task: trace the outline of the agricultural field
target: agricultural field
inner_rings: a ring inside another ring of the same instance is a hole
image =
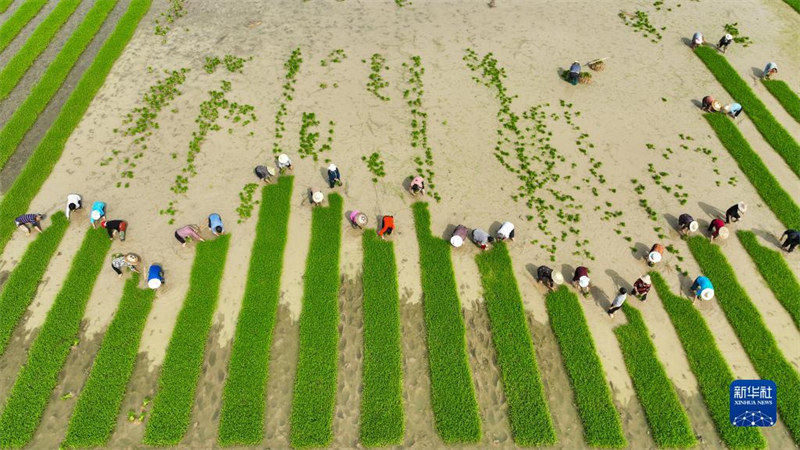
[[[188,0],[0,0],[0,447],[9,448],[509,448],[797,448],[800,442],[800,251],[783,252],[779,241],[785,229],[800,229],[800,7],[798,0],[562,2],[511,0],[298,0],[215,2]],[[727,414],[731,381],[763,378],[777,382],[779,419],[774,427],[734,427]],[[515,238],[481,249],[468,240],[458,248],[448,242],[458,224],[495,234],[505,220],[515,224]],[[94,201],[106,202],[106,217],[129,223],[124,242],[90,226],[89,211]],[[730,238],[709,242],[706,227],[738,201],[748,204],[743,220],[729,224]],[[649,272],[654,284],[646,302],[632,296],[613,317],[606,313],[618,292]],[[262,183],[253,172],[257,165],[273,166],[282,152],[292,158],[292,169]],[[699,109],[705,95],[745,107],[736,118]],[[139,254],[141,274],[115,274],[110,262],[114,254]],[[709,277],[716,290],[713,300],[692,302],[689,287],[700,274]],[[13,219],[27,213],[44,213],[43,233],[18,231]],[[542,265],[563,273],[566,283],[551,292],[536,279]],[[185,224],[198,224],[203,241],[180,245],[173,233]],[[697,219],[700,230],[687,239],[677,231],[678,216],[685,212]],[[569,284],[577,267],[588,267],[592,286],[583,294]],[[150,264],[162,265],[166,282],[153,291],[147,285]],[[654,242],[665,245],[664,260],[650,268],[645,259]],[[576,59],[582,64],[581,83],[571,86],[564,73]],[[226,233],[216,237],[206,224],[211,213],[222,216]],[[414,197],[407,191],[414,176],[425,177],[426,193]],[[333,162],[341,172],[342,184],[329,188],[327,169]],[[83,209],[64,211],[69,193],[83,195]],[[392,215],[397,228],[380,240],[381,218]],[[706,35],[706,45],[694,50],[687,44],[696,30]],[[736,37],[725,54],[715,48],[725,32]],[[780,68],[771,81],[760,78],[768,61]],[[368,217],[363,229],[348,222],[354,210]],[[322,205],[312,206],[309,193],[322,191]],[[587,65],[602,57],[603,71]]]

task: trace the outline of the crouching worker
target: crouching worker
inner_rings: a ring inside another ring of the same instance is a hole
[[[25,214],[20,216],[15,219],[15,225],[16,227],[25,231],[26,235],[30,235],[31,228],[35,230],[40,233],[42,232],[41,223],[40,223],[43,218],[43,214]]]
[[[579,81],[581,69],[581,65],[578,61],[574,61],[570,67],[568,77],[569,82],[573,85],[577,85]]]
[[[488,244],[493,243],[495,239],[487,232],[481,229],[474,229],[472,232],[472,238],[473,242],[483,250],[487,250]]]
[[[122,277],[123,271],[122,273],[123,268],[128,267],[131,272],[140,273],[137,267],[140,260],[137,254],[129,253],[125,255],[119,253],[115,253],[112,257],[111,265],[113,270],[117,273],[120,278]]]
[[[699,226],[698,222],[695,221],[691,215],[684,213],[679,216],[678,223],[679,232],[683,235],[687,235],[698,230]]]
[[[468,235],[468,229],[463,225],[459,224],[454,230],[450,238],[450,242],[454,247],[459,248],[462,246]]]
[[[631,294],[639,298],[643,302],[645,302],[648,294],[652,286],[651,279],[649,275],[643,275],[634,282],[633,287]]]
[[[702,298],[705,301],[711,300],[714,296],[714,289],[712,284],[708,278],[704,276],[699,276],[694,282],[690,289],[694,295],[693,300],[693,304],[698,298]]]
[[[320,191],[313,187],[309,188],[308,194],[312,208],[314,206],[321,206],[324,199],[324,194]]]
[[[731,207],[726,211],[725,223],[738,222],[747,210],[747,205],[743,202],[739,202]]]
[[[69,220],[71,213],[76,210],[82,209],[82,197],[78,194],[72,193],[67,196],[67,204],[65,212],[68,220]]]
[[[125,241],[127,227],[128,225],[127,221],[121,220],[117,220],[105,221],[105,220],[101,222],[101,227],[105,228],[109,236],[110,240],[113,240],[116,231],[119,235],[120,241]]]
[[[793,252],[793,251],[800,243],[800,231],[788,229],[781,236],[780,241],[782,241],[781,248],[789,253]],[[784,242],[784,237],[786,239]]]
[[[341,176],[340,172],[337,166],[331,163],[328,168],[328,175],[329,187],[332,188],[336,185],[342,186]]]
[[[378,232],[378,236],[384,239],[384,236],[388,236],[391,235],[394,229],[394,219],[392,215],[383,215],[381,222],[381,228]]]
[[[412,179],[410,186],[410,191],[413,197],[420,193],[424,196],[425,186],[425,182],[423,178],[419,176],[417,176]]]
[[[349,217],[351,225],[354,228],[362,229],[367,224],[368,220],[367,215],[357,210],[353,210]]]
[[[280,154],[277,159],[278,165],[278,170],[282,173],[287,170],[292,171],[293,168],[291,159],[285,154]]]
[[[769,80],[773,76],[777,74],[778,70],[777,64],[773,62],[769,62],[766,66],[763,73],[763,78]]]
[[[545,285],[550,291],[554,291],[557,285],[563,284],[564,280],[563,275],[559,272],[555,271],[547,266],[540,266],[537,270],[537,281]]]
[[[575,269],[575,273],[572,282],[574,287],[578,288],[584,295],[589,293],[591,285],[590,283],[590,279],[588,275],[588,267],[580,266]]]
[[[695,32],[693,36],[691,44],[691,48],[694,49],[704,44],[704,38],[702,33],[700,32]]]
[[[648,266],[652,267],[663,259],[663,255],[665,248],[662,244],[656,242],[651,248],[647,258]]]
[[[515,229],[514,225],[510,222],[504,222],[501,226],[497,232],[496,236],[496,240],[503,241],[507,239],[513,241],[515,234]]]
[[[152,264],[148,271],[148,277],[147,284],[149,288],[154,290],[159,288],[165,281],[163,270],[161,264]]]
[[[713,241],[717,238],[723,239],[727,239],[729,235],[729,231],[725,226],[725,222],[718,218],[716,218],[711,221],[707,231],[711,233],[710,240]]]
[[[733,118],[737,118],[743,110],[742,105],[738,103],[733,103],[726,105],[723,109],[723,111],[731,117]]]
[[[199,235],[200,228],[196,225],[187,225],[175,231],[175,238],[185,247],[188,239],[195,239],[201,242],[204,242],[204,239]]]
[[[733,36],[730,34],[725,34],[719,41],[717,47],[718,50],[724,53],[727,49],[727,48],[733,41]]]
[[[103,202],[95,201],[92,206],[90,213],[90,222],[93,228],[96,228],[96,222],[106,220],[106,214],[105,210],[106,204]]]
[[[211,213],[208,218],[208,228],[214,235],[219,236],[224,234],[224,229],[222,220],[220,215],[216,213]]]
[[[259,180],[265,183],[270,183],[271,179],[276,173],[275,168],[266,166],[260,165],[254,169],[254,171]]]
[[[713,98],[714,97],[710,96],[705,96],[702,100],[702,110],[708,112],[716,112],[720,111],[721,107],[720,103]]]

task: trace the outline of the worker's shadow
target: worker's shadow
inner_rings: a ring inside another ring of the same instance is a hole
[[[676,231],[680,232],[678,220],[678,218],[671,214],[667,213],[666,213],[662,215],[671,228],[675,231]]]
[[[532,278],[534,283],[538,282],[537,271],[538,273],[538,267],[540,266],[537,266],[531,263],[527,263],[525,267],[528,272],[531,276]]]
[[[495,236],[496,236],[498,231],[502,225],[502,223],[497,221],[494,221],[490,226],[488,231],[490,235]]]
[[[681,40],[686,46],[691,48],[692,43],[692,39],[690,38],[685,37],[681,38]]]
[[[320,171],[321,178],[324,180],[326,186],[330,186],[329,185],[328,171],[327,168],[321,168]]]
[[[630,292],[632,288],[632,285],[624,279],[615,271],[611,269],[608,269],[604,272],[611,278],[615,285],[619,287],[623,287]]]
[[[608,296],[599,288],[593,285],[590,289],[590,293],[596,305],[603,309],[603,310],[607,310],[611,306],[611,302]]]
[[[441,237],[446,241],[449,241],[457,225],[449,224],[445,227],[445,228],[443,233]]]
[[[764,73],[764,72],[763,68],[753,67],[751,67],[752,75],[754,79],[754,80],[758,80],[762,78]]]
[[[632,256],[637,260],[646,260],[649,253],[650,247],[643,243],[637,242],[635,244],[636,252]]]
[[[572,266],[568,264],[562,264],[561,271],[562,274],[565,280],[565,283],[571,283],[574,276],[575,271],[575,267]]]
[[[698,206],[711,218],[717,218],[719,217],[724,218],[724,212],[721,210],[713,206],[703,202],[698,202]]]
[[[753,233],[770,243],[774,245],[779,248],[781,247],[780,240],[774,234],[761,229],[752,229]]]
[[[413,176],[408,176],[403,178],[402,185],[403,187],[406,192],[411,192],[411,183],[413,180]]]
[[[568,76],[568,70],[565,69],[561,67],[560,66],[557,70],[557,74],[560,79],[562,79],[562,81],[566,83],[570,83]]]
[[[702,109],[702,102],[701,100],[693,99],[692,98],[691,103],[699,109]]]

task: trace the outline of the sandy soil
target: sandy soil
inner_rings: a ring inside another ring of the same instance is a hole
[[[79,191],[87,202],[106,200],[110,218],[124,218],[132,223],[127,241],[113,245],[115,251],[136,251],[150,262],[163,262],[168,282],[158,295],[144,332],[141,352],[111,445],[126,448],[140,443],[143,426],[127,422],[127,412],[154,395],[158,370],[185,294],[194,250],[178,246],[171,234],[178,225],[203,222],[210,212],[220,213],[233,237],[191,427],[184,446],[214,447],[224,374],[246,279],[256,219],[235,223],[241,186],[254,181],[252,167],[269,159],[287,55],[298,46],[304,54],[294,100],[287,104],[286,131],[281,143],[293,156],[296,176],[268,389],[265,445],[279,449],[288,446],[290,403],[297,353],[297,320],[300,310],[311,213],[302,200],[308,186],[325,186],[323,159],[331,158],[343,171],[345,208],[366,211],[373,226],[381,214],[394,213],[403,333],[407,447],[430,448],[441,446],[433,428],[417,249],[409,198],[401,184],[414,169],[409,110],[401,98],[406,85],[400,64],[419,54],[425,67],[423,108],[428,114],[428,139],[433,153],[436,189],[444,201],[431,204],[433,234],[444,236],[456,224],[493,229],[503,219],[516,222],[518,237],[510,247],[561,449],[583,446],[582,430],[569,385],[547,318],[543,290],[533,283],[532,274],[541,263],[567,271],[578,265],[589,265],[595,289],[582,304],[632,448],[654,446],[612,330],[625,319],[609,320],[604,311],[618,286],[627,286],[647,269],[640,253],[658,239],[658,226],[686,260],[669,255],[660,268],[674,290],[685,289],[691,280],[676,273],[676,264],[696,277],[698,267],[672,227],[675,216],[688,211],[703,223],[741,198],[751,205],[746,219],[734,228],[754,229],[768,246],[783,229],[699,115],[695,102],[708,93],[727,101],[726,92],[682,41],[698,29],[716,41],[726,23],[738,22],[740,31],[754,40],[750,48],[734,45],[726,56],[743,77],[774,59],[781,67],[780,78],[800,87],[800,64],[794,47],[800,36],[800,17],[779,1],[749,0],[729,4],[687,1],[679,8],[656,12],[648,2],[527,2],[498,0],[491,10],[483,1],[417,1],[402,10],[389,1],[283,1],[270,3],[245,0],[233,3],[190,3],[187,16],[178,20],[163,45],[151,23],[165,5],[157,3],[118,62],[64,151],[64,155],[30,208],[51,214],[61,209],[67,192]],[[520,182],[494,159],[498,103],[491,90],[474,82],[462,59],[466,47],[493,53],[508,75],[504,82],[517,113],[547,102],[546,112],[561,115],[560,98],[573,104],[579,132],[547,115],[552,144],[566,160],[560,171],[574,177],[553,186],[574,195],[584,207],[579,228],[595,261],[572,255],[574,237],[559,245],[554,264],[533,240],[545,239],[524,204],[511,200]],[[464,311],[468,346],[484,428],[483,446],[513,446],[472,247],[452,253]],[[336,447],[357,447],[361,362],[360,236],[343,222],[339,389],[334,427]],[[119,164],[99,165],[115,149],[132,155],[131,140],[113,132],[165,69],[191,68],[179,97],[163,110],[129,189],[117,188]],[[657,298],[639,305],[662,360],[705,447],[720,447],[674,329]],[[183,165],[199,106],[224,79],[233,83],[228,99],[253,104],[259,120],[246,127],[210,133],[197,160],[198,171],[185,195],[176,196],[169,189]],[[11,349],[0,360],[0,387],[9,386],[58,289],[87,225],[85,211],[75,217]],[[790,363],[800,367],[799,332],[761,279],[737,239],[720,243]],[[68,363],[68,368],[88,367],[95,350],[91,349],[112,318],[123,286],[109,268],[103,270],[88,305],[81,344]],[[698,305],[736,377],[757,376],[716,301]],[[336,122],[332,150],[315,163],[296,154],[301,112],[316,112],[324,140],[329,119]],[[800,182],[744,116],[737,120],[741,130],[788,192],[799,192]],[[559,80],[556,69],[606,55],[612,57],[590,86],[573,87]],[[57,401],[49,408],[35,441],[44,445],[58,442],[73,401]],[[382,102],[366,91],[369,57],[377,51],[387,58],[390,102]],[[667,26],[662,42],[655,45],[623,25],[616,13],[647,10],[655,27]],[[241,74],[203,72],[203,56],[253,56]],[[600,199],[571,187],[589,174],[590,156],[602,162],[607,184],[583,183],[602,190]],[[647,170],[648,164],[668,173],[667,185],[682,184],[689,196],[685,207],[653,183]],[[754,89],[780,122],[799,140],[800,127],[757,82]],[[0,269],[7,272],[23,254],[29,240],[18,234],[5,249]],[[361,156],[380,152],[388,175],[374,185]],[[647,187],[643,196],[659,214],[657,223],[649,220],[629,179],[635,178]],[[618,237],[612,223],[599,220],[606,209],[623,210],[626,225]],[[792,445],[785,428],[764,430],[771,447]],[[339,47],[349,56],[341,63],[322,67],[318,62]],[[79,390],[86,375],[68,375],[57,389]],[[0,177],[5,187],[25,157],[25,149]],[[179,199],[174,226],[158,211]],[[22,146],[31,149],[45,129],[41,120]],[[584,157],[575,142],[581,132],[594,145]],[[707,146],[718,161],[692,150]],[[792,255],[788,264],[800,272],[800,261]],[[660,156],[668,146],[674,151],[668,161]]]

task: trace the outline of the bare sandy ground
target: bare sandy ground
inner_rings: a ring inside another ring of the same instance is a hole
[[[159,293],[145,328],[140,356],[111,446],[128,447],[139,444],[144,427],[126,420],[127,412],[154,395],[158,371],[186,291],[194,250],[180,247],[171,235],[178,225],[203,222],[210,212],[220,213],[233,237],[186,447],[214,447],[221,392],[248,268],[256,219],[236,223],[239,190],[254,179],[251,168],[270,159],[275,117],[288,54],[298,46],[304,54],[295,97],[289,104],[283,143],[295,161],[295,185],[268,389],[265,445],[279,449],[288,445],[290,407],[297,352],[297,333],[311,213],[301,200],[308,186],[324,187],[324,163],[300,159],[296,152],[301,112],[316,112],[324,140],[329,119],[336,122],[332,151],[321,154],[341,167],[345,208],[366,211],[373,226],[381,214],[395,214],[403,336],[407,447],[432,448],[442,446],[433,428],[417,249],[410,203],[401,183],[414,169],[409,110],[401,98],[406,85],[400,64],[419,54],[425,68],[423,101],[441,203],[431,203],[432,233],[443,236],[455,224],[486,228],[506,219],[516,223],[518,237],[510,247],[561,449],[583,446],[582,429],[544,306],[544,293],[531,276],[540,263],[568,271],[578,265],[590,266],[595,290],[582,304],[632,448],[654,447],[612,330],[625,319],[610,320],[604,311],[619,286],[627,287],[647,269],[640,251],[658,240],[658,226],[686,260],[669,255],[660,268],[676,292],[692,281],[676,273],[676,263],[695,278],[699,270],[669,220],[688,211],[703,223],[741,198],[751,205],[746,218],[733,229],[754,229],[768,246],[784,230],[707,126],[694,103],[708,93],[728,102],[728,95],[681,40],[701,29],[713,41],[723,34],[723,24],[735,22],[754,42],[748,49],[734,44],[726,56],[744,78],[774,59],[781,67],[780,78],[800,88],[796,43],[800,37],[800,17],[779,1],[683,2],[682,7],[656,13],[648,2],[583,2],[497,1],[494,9],[481,2],[416,0],[410,7],[398,8],[391,1],[263,1],[247,0],[233,3],[190,3],[187,16],[177,21],[164,44],[152,32],[152,20],[165,6],[157,3],[114,68],[31,208],[51,214],[61,209],[67,192],[79,191],[87,202],[106,200],[110,217],[131,221],[127,242],[113,244],[114,251],[137,251],[147,263],[163,262],[169,281]],[[520,182],[493,157],[499,104],[492,91],[474,82],[462,59],[467,46],[482,55],[491,51],[508,73],[505,82],[516,113],[549,102],[548,113],[562,114],[561,99],[573,104],[579,132],[549,117],[546,122],[553,134],[550,142],[564,157],[574,182],[589,176],[590,156],[604,164],[600,171],[608,179],[598,199],[584,191],[570,191],[584,207],[579,228],[595,261],[573,255],[572,238],[559,245],[555,264],[532,240],[544,238],[524,205],[510,199]],[[479,447],[512,447],[506,408],[474,257],[478,250],[467,246],[452,253],[467,329],[468,349],[485,436]],[[343,222],[339,392],[334,423],[336,447],[357,447],[361,364],[360,235]],[[164,69],[190,68],[182,95],[164,110],[129,189],[117,188],[118,165],[98,165],[114,149],[131,152],[130,140],[112,132]],[[704,447],[721,447],[675,332],[657,298],[645,304],[632,303],[642,311],[663,364],[681,396]],[[199,105],[224,79],[233,83],[228,99],[254,105],[258,121],[246,127],[210,133],[197,160],[198,171],[185,195],[177,196],[168,189],[184,163]],[[69,229],[11,349],[0,361],[0,387],[10,387],[31,341],[57,293],[87,225],[86,212],[80,212]],[[736,239],[720,243],[791,365],[800,366],[800,336]],[[113,316],[123,285],[109,268],[103,270],[88,305],[82,342],[93,347]],[[717,302],[698,305],[736,377],[758,377]],[[788,192],[799,192],[800,182],[744,116],[738,126]],[[44,446],[59,443],[74,400],[54,400],[35,439]],[[556,69],[610,55],[606,71],[594,74],[593,85],[574,87],[559,80]],[[666,26],[663,41],[655,45],[623,25],[617,13],[647,10],[655,27]],[[389,103],[366,92],[371,54],[386,56]],[[203,56],[253,56],[241,74],[203,72]],[[683,184],[689,196],[686,206],[651,182],[647,164],[670,174],[668,184]],[[787,130],[800,140],[800,127],[757,82],[753,88]],[[7,272],[21,256],[29,240],[19,234],[9,243],[0,263]],[[361,157],[378,151],[385,162],[387,176],[375,185]],[[622,236],[614,233],[615,224],[600,220],[607,200],[624,213]],[[631,177],[647,186],[643,196],[660,215],[655,223],[640,209]],[[792,443],[784,427],[764,430],[771,447],[786,448]],[[96,349],[81,345],[66,367],[88,367]],[[54,394],[79,390],[87,373],[69,373]],[[339,47],[349,56],[341,63],[322,67],[318,62]],[[174,226],[158,211],[179,199]],[[595,146],[582,156],[575,142],[581,132]],[[693,150],[707,146],[718,160]],[[800,261],[792,255],[788,264],[800,272]],[[660,157],[666,146],[674,151],[669,160]]]

